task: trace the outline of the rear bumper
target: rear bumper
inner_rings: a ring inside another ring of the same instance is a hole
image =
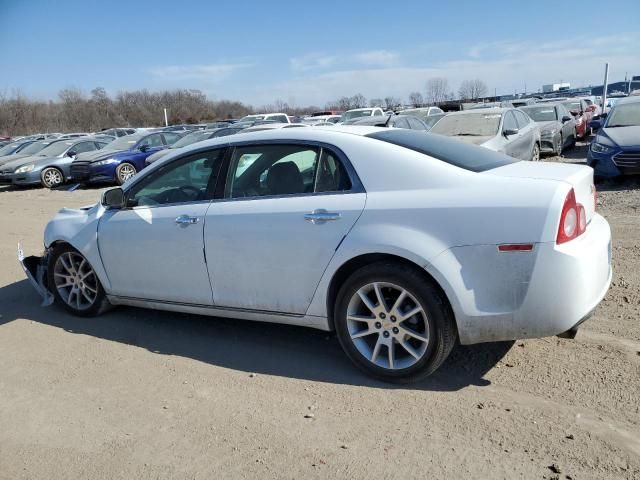
[[[42,306],[47,306],[52,304],[55,299],[47,287],[48,252],[41,257],[33,256],[25,257],[21,246],[19,244],[17,253],[18,259],[28,279],[34,288],[43,298]]]
[[[453,277],[450,298],[456,319],[461,343],[466,344],[553,336],[572,330],[592,312],[604,297],[610,285],[612,273],[611,262],[611,235],[609,225],[602,216],[595,214],[585,233],[576,239],[558,246],[553,242],[536,244],[533,252],[498,253],[496,246],[472,246],[455,248],[448,260],[446,255],[438,258],[434,265],[441,272],[449,271]]]

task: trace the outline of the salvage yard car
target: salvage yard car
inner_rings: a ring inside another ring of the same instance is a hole
[[[538,161],[540,156],[540,129],[532,119],[522,111],[512,108],[493,108],[473,109],[449,113],[437,122],[429,132],[453,137],[463,142],[479,145],[488,149],[503,153],[521,160],[527,160]]]
[[[71,166],[71,174],[75,181],[81,183],[113,183],[122,184],[146,166],[145,161],[152,154],[168,147],[180,139],[182,134],[174,132],[156,132],[152,133],[138,133],[121,137],[108,144],[103,151],[79,155],[73,162]]]
[[[611,237],[608,222],[596,212],[592,170],[586,166],[519,162],[507,156],[445,137],[410,130],[352,126],[278,129],[207,140],[170,153],[122,186],[104,192],[100,204],[80,209],[63,209],[44,229],[44,257],[18,255],[29,278],[50,305],[54,300],[75,315],[90,316],[103,312],[110,306],[123,305],[299,325],[335,331],[345,352],[356,365],[376,378],[398,382],[418,380],[438,369],[458,339],[462,344],[557,335],[572,335],[607,293],[611,278]]]
[[[24,186],[41,185],[47,188],[56,188],[71,179],[71,165],[76,155],[85,152],[91,152],[101,149],[109,143],[102,138],[87,136],[74,139],[52,140],[50,144],[35,154],[27,157],[21,157],[0,167],[0,181],[7,183]]]
[[[576,143],[576,123],[572,115],[560,101],[555,103],[549,103],[520,107],[529,117],[539,124],[541,133],[541,152],[560,155],[566,147],[573,147]]]
[[[587,163],[594,169],[597,176],[604,177],[612,177],[630,174],[640,174],[640,97],[632,96],[618,101],[608,114],[603,115],[591,122],[591,126],[597,130],[597,134],[590,144],[587,156]]]

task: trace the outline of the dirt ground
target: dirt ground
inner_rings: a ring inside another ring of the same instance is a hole
[[[308,329],[122,308],[95,319],[85,320],[69,316],[57,307],[42,308],[16,260],[16,245],[20,240],[27,252],[41,252],[43,225],[59,208],[94,203],[100,190],[57,191],[0,189],[0,479],[92,479],[327,478],[484,478],[639,479],[640,467],[640,182],[629,179],[600,185],[600,211],[611,223],[614,239],[614,277],[612,287],[592,319],[584,324],[575,340],[550,338],[456,348],[447,363],[425,383],[399,387],[372,381],[353,368],[332,335]],[[572,151],[553,161],[584,162],[585,144]]]

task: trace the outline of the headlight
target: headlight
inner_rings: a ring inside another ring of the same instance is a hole
[[[604,154],[609,153],[613,151],[613,148],[599,143],[596,143],[595,141],[591,143],[591,147],[592,152],[597,153]]]
[[[20,167],[15,170],[15,173],[26,173],[32,171],[34,168],[34,164],[29,164]]]
[[[93,163],[94,166],[101,166],[110,163],[114,161],[114,159],[110,158],[111,159],[107,159],[96,162]]]

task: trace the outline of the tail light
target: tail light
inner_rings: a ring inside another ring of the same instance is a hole
[[[557,236],[556,243],[561,244],[567,242],[576,238],[586,231],[586,213],[583,205],[577,203],[574,190],[571,189],[566,198],[563,206]]]

